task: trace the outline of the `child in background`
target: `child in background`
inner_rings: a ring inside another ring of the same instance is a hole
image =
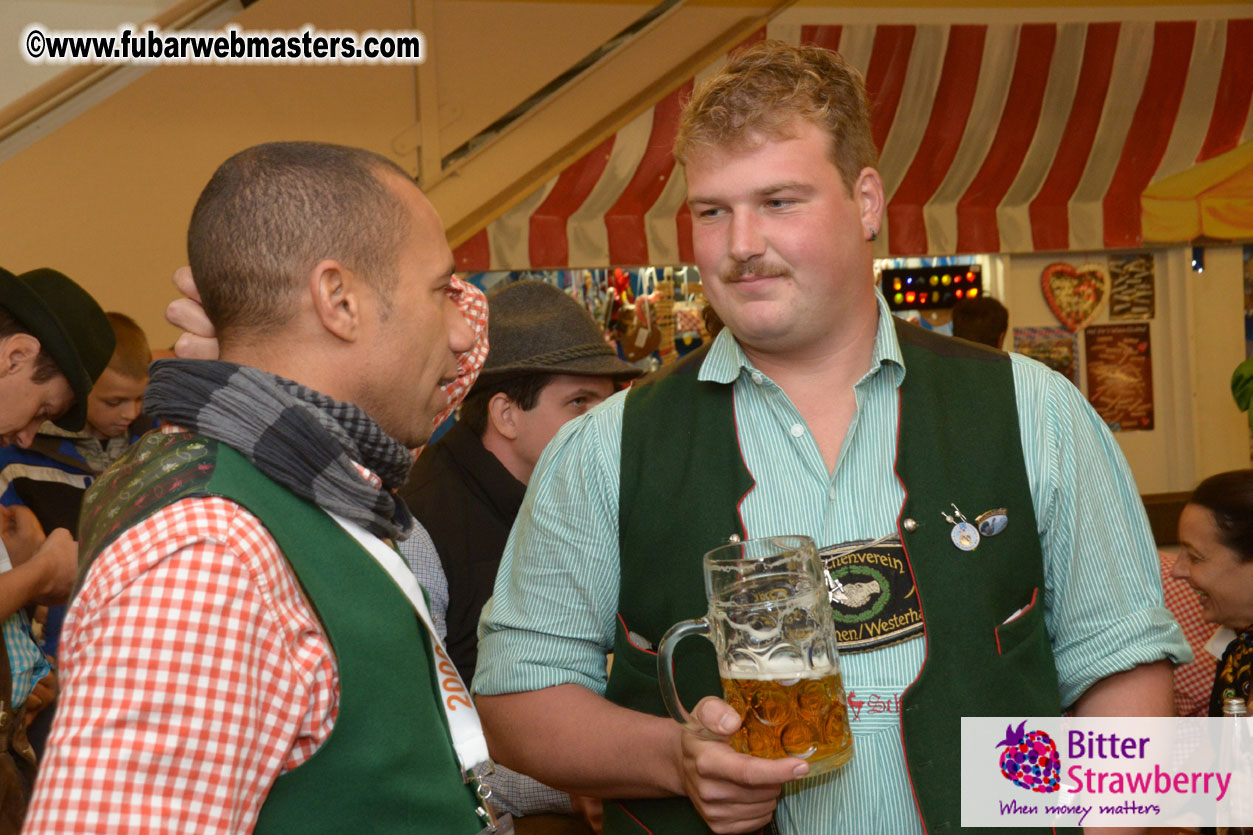
[[[87,423],[80,432],[64,431],[50,422],[44,424],[27,450],[14,445],[0,448],[0,506],[24,505],[32,511],[44,531],[62,527],[76,533],[80,508],[86,488],[108,467],[123,456],[132,443],[153,424],[141,415],[144,390],[147,384],[151,353],[145,333],[130,317],[112,311],[106,314],[116,337],[116,346],[108,366],[97,380],[88,398]],[[44,617],[36,616],[33,631],[44,654],[55,660],[64,606],[50,608]],[[27,734],[36,752],[41,754],[52,713],[43,702],[29,711],[43,709]],[[45,698],[49,688],[55,690],[55,682],[45,679],[33,698]],[[12,617],[25,617],[21,611]]]

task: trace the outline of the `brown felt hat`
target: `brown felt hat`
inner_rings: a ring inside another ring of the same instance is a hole
[[[115,345],[114,332],[104,312],[90,294],[69,278],[56,270],[40,268],[16,276],[0,268],[0,306],[21,323],[41,343],[41,348],[49,354],[67,380],[75,396],[75,401],[67,412],[53,422],[60,428],[77,432],[86,422],[87,399],[96,381],[111,359]]]
[[[555,286],[541,280],[528,279],[511,283],[488,296],[488,355],[475,387],[495,384],[512,378],[540,374],[557,374],[610,377],[617,382],[639,377],[644,371],[621,360],[613,346],[606,341],[600,328],[581,304]]]

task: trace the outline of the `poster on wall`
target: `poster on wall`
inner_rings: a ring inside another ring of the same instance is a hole
[[[1050,327],[1014,327],[1013,332],[1013,350],[1037,360],[1071,380],[1077,387],[1079,386],[1077,353],[1077,335],[1064,328]]]
[[[1152,430],[1154,426],[1154,413],[1150,340],[1150,327],[1148,323],[1093,325],[1085,330],[1085,349],[1089,401],[1112,431]]]
[[[1109,315],[1111,320],[1145,320],[1155,318],[1155,284],[1154,257],[1152,253],[1134,253],[1110,258],[1109,269],[1111,282]]]

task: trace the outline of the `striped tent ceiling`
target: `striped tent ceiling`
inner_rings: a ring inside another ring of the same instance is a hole
[[[966,25],[790,26],[781,36],[838,50],[865,75],[872,102],[872,129],[888,198],[888,221],[876,253],[883,257],[987,252],[1088,251],[1142,246],[1141,195],[1152,184],[1253,141],[1253,19],[1150,22]],[[691,263],[691,223],[684,202],[684,178],[669,154],[682,98],[691,92],[690,80],[544,185],[456,250],[460,269],[525,269]]]

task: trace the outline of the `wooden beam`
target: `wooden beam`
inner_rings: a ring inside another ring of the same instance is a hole
[[[444,177],[441,167],[442,150],[440,142],[438,80],[438,53],[427,55],[424,63],[414,68],[417,94],[418,182],[423,189],[428,189]],[[436,31],[435,0],[413,0],[415,28],[430,37]]]
[[[443,179],[424,189],[445,222],[451,246],[459,245],[525,198],[534,190],[761,27],[795,0],[719,5],[688,3],[675,7],[503,131],[501,135],[443,172]]]
[[[8,138],[77,95],[102,81],[113,73],[130,65],[118,64],[80,65],[67,69],[33,90],[0,109],[0,142]],[[183,28],[212,10],[225,4],[231,0],[182,0],[139,26],[151,25],[163,30],[175,30]]]

